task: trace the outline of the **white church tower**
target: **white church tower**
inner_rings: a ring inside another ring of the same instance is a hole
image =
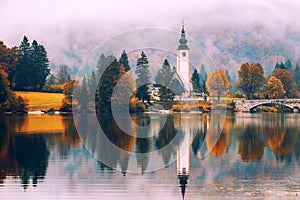
[[[190,61],[189,48],[187,45],[187,40],[185,37],[184,23],[183,25],[182,23],[181,37],[179,41],[179,45],[177,49],[177,66],[176,70],[179,76],[183,83],[185,88],[187,91],[188,95],[190,94],[191,86],[190,79]]]

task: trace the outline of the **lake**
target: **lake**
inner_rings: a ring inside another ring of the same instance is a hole
[[[265,113],[260,114],[240,113],[231,114],[213,113],[209,114],[187,113],[168,115],[154,113],[133,115],[129,120],[122,115],[115,117],[104,115],[97,117],[90,115],[78,116],[74,118],[70,115],[0,115],[0,187],[1,199],[137,199],[184,199],[201,199],[244,198],[264,198],[268,199],[281,198],[297,199],[300,195],[300,114],[287,114]]]

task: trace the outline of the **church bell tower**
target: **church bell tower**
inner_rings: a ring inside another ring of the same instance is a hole
[[[187,40],[185,36],[184,24],[182,24],[181,37],[179,41],[179,45],[177,49],[177,67],[176,69],[179,76],[182,81],[187,92],[189,94],[191,89],[190,76],[190,61],[189,48],[187,45]]]

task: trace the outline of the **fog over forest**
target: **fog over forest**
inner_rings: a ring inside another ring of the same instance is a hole
[[[299,38],[300,28],[298,20],[300,16],[300,3],[295,0],[270,0],[260,1],[216,0],[205,2],[195,0],[187,1],[162,1],[157,0],[141,2],[136,0],[124,1],[111,0],[105,2],[93,0],[81,1],[77,0],[73,1],[47,0],[43,1],[31,0],[25,1],[9,0],[0,0],[0,23],[2,27],[0,33],[0,39],[8,46],[18,46],[25,34],[31,40],[35,39],[46,47],[52,67],[65,64],[72,68],[79,68],[86,55],[99,43],[123,32],[144,27],[157,27],[179,31],[183,20],[189,37],[194,39],[198,44],[202,46],[215,62],[218,67],[236,71],[243,62],[261,62],[266,73],[270,73],[276,62],[284,62],[289,58],[294,64],[300,60],[300,36]]]

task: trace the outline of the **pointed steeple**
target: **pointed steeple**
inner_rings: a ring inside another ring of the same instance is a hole
[[[179,45],[177,49],[178,50],[189,50],[189,47],[187,45],[187,40],[185,36],[185,34],[184,23],[182,22],[181,37],[179,41]]]

